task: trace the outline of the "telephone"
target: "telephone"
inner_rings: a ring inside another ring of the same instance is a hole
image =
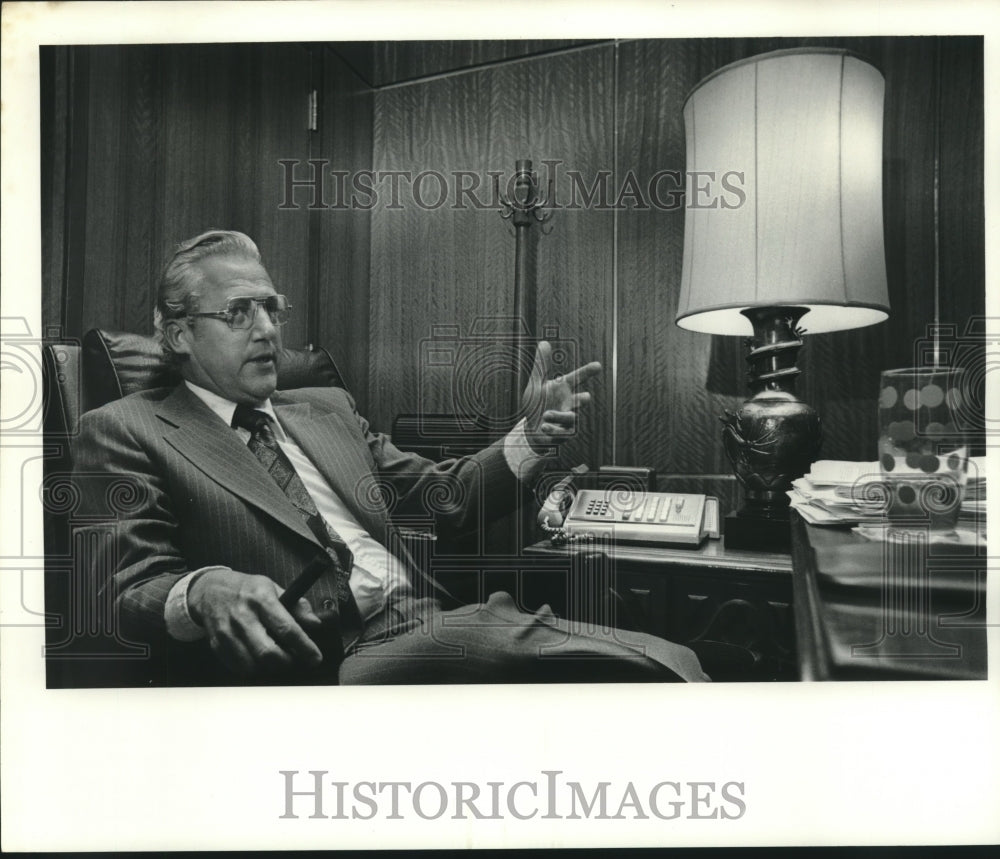
[[[719,502],[715,497],[696,494],[623,490],[614,488],[573,490],[571,475],[555,486],[543,505],[538,518],[539,526],[551,535],[554,542],[571,541],[591,537],[612,537],[619,541],[697,546],[707,537],[718,539],[720,535]]]

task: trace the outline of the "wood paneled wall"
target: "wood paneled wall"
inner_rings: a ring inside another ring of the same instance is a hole
[[[824,421],[826,458],[874,458],[878,371],[908,364],[934,319],[957,327],[984,310],[983,63],[981,38],[687,39],[531,47],[547,53],[525,58],[525,45],[438,42],[423,52],[413,45],[232,45],[45,48],[42,52],[44,307],[45,321],[73,337],[96,325],[149,332],[152,297],[163,256],[172,243],[213,225],[243,229],[258,240],[273,278],[297,307],[285,340],[292,346],[317,341],[333,351],[363,411],[384,431],[399,412],[448,411],[478,403],[497,416],[510,411],[497,366],[462,364],[474,342],[448,360],[428,358],[436,334],[470,335],[477,319],[492,319],[496,331],[513,312],[514,235],[494,207],[455,206],[459,170],[478,178],[477,198],[493,204],[490,170],[509,178],[518,159],[531,158],[544,183],[548,162],[555,164],[559,208],[544,233],[536,228],[537,309],[530,325],[567,343],[568,360],[600,359],[606,367],[579,437],[566,451],[569,462],[651,465],[680,485],[720,492],[731,506],[737,496],[720,442],[717,415],[743,400],[743,345],[737,340],[680,331],[673,323],[681,270],[684,213],[634,205],[567,207],[573,170],[590,186],[605,170],[612,203],[631,170],[642,187],[657,170],[684,170],[683,100],[699,79],[732,60],[775,49],[810,43],[850,48],[868,58],[885,74],[884,212],[891,319],[873,328],[807,338],[799,394],[818,408]],[[329,171],[401,171],[399,206],[390,206],[386,180],[373,207],[308,209],[301,189],[298,208],[283,210],[280,160],[322,160]],[[441,206],[420,206],[412,196],[413,179],[425,172],[423,200],[435,202],[443,176],[446,194]],[[319,129],[305,127],[308,90],[320,92]]]
[[[367,217],[317,220],[319,213],[308,209],[308,193],[296,191],[297,208],[281,208],[285,193],[282,158],[300,161],[299,179],[308,174],[307,160],[324,150],[347,170],[367,167],[370,161],[370,93],[349,75],[329,68],[323,91],[329,103],[322,129],[309,131],[308,97],[323,72],[317,46],[263,45],[78,46],[42,49],[43,125],[46,132],[44,201],[45,313],[47,326],[60,325],[66,336],[79,336],[94,326],[149,333],[157,279],[170,249],[178,242],[213,227],[237,229],[255,238],[276,288],[288,295],[295,310],[284,334],[286,346],[302,346],[314,340],[332,341],[327,318],[312,308],[321,286],[336,282],[344,317],[364,337],[367,331]],[[346,349],[338,351],[346,377],[363,392],[367,375]],[[336,124],[330,117],[343,107],[357,114],[357,124]],[[345,276],[343,258],[358,264],[359,276]],[[333,249],[350,244],[352,253],[336,257]]]
[[[330,47],[354,72],[370,86],[380,88],[385,86],[427,77],[563,50],[570,47],[594,44],[597,40],[539,40],[524,39],[482,41],[462,40],[367,42],[334,42]]]
[[[365,209],[331,208],[311,212],[310,242],[313,270],[310,301],[311,340],[327,348],[333,355],[363,415],[368,411],[369,341],[369,319],[370,213]],[[372,155],[373,94],[366,83],[335,53],[324,48],[320,56],[316,82],[319,99],[319,138],[314,144],[314,157],[329,161],[329,170],[356,172],[370,168]],[[333,203],[332,189],[329,203]]]
[[[477,320],[488,320],[489,330],[500,332],[514,312],[513,279],[515,241],[512,228],[495,208],[455,207],[456,171],[468,171],[483,180],[477,194],[486,204],[494,198],[487,172],[501,172],[505,184],[519,159],[532,159],[544,183],[543,158],[569,165],[589,176],[604,167],[613,142],[613,104],[607,96],[613,76],[613,50],[601,46],[388,89],[375,93],[374,170],[419,174],[429,170],[446,178],[449,192],[445,205],[428,211],[404,193],[398,210],[383,202],[372,212],[371,330],[370,412],[376,424],[387,427],[397,412],[467,411],[483,404],[492,419],[512,414],[504,387],[511,358],[500,343],[472,337]],[[537,307],[535,318],[524,321],[539,334],[547,330],[563,345],[567,363],[573,356],[605,358],[611,352],[613,213],[583,208],[558,212],[545,236],[536,224]],[[591,451],[609,451],[613,410],[603,404],[586,423],[571,455],[592,460]],[[463,340],[452,347],[444,336],[439,347],[428,345],[436,329],[451,329]],[[418,195],[426,202],[437,202],[440,183],[428,177]],[[436,359],[453,347],[455,357]]]
[[[659,170],[684,170],[683,100],[700,78],[731,61],[771,50],[813,43],[848,48],[870,59],[886,76],[884,213],[892,317],[874,328],[807,337],[799,394],[818,408],[824,424],[824,458],[874,459],[879,371],[913,363],[915,346],[935,320],[959,326],[984,310],[982,170],[982,42],[974,38],[859,38],[855,39],[740,39],[635,41],[591,47],[382,89],[375,94],[375,169],[511,171],[515,159],[552,160],[593,180],[601,169],[611,171],[612,200],[632,171],[642,187]],[[597,358],[607,367],[578,443],[566,452],[570,461],[654,466],[676,486],[703,487],[734,503],[738,495],[720,441],[719,414],[744,400],[744,347],[739,338],[707,337],[674,326],[683,252],[684,210],[646,209],[626,200],[617,212],[598,208],[557,212],[549,234],[538,237],[538,330],[553,322],[586,359]],[[466,332],[477,314],[505,314],[513,301],[513,238],[499,228],[495,213],[483,211],[373,211],[371,402],[381,423],[400,411],[453,408],[446,385],[420,389],[420,343],[434,325],[453,325]],[[942,188],[937,206],[940,283],[935,276],[935,161]]]

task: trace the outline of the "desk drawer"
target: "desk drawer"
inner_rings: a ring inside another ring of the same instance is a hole
[[[666,638],[667,624],[668,586],[664,577],[632,572],[619,572],[616,578],[615,590],[623,600],[617,608],[616,623],[622,628],[645,632]]]
[[[794,659],[794,628],[789,581],[742,581],[699,575],[675,575],[668,601],[668,626],[680,642],[711,641],[734,645],[752,651],[761,657],[784,662]]]

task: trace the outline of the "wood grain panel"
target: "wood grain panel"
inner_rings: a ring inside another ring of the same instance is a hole
[[[985,291],[984,184],[983,41],[981,37],[938,38],[940,77],[939,119],[940,139],[940,305],[942,322],[960,323],[969,317],[985,313]]]
[[[434,326],[448,326],[467,338],[476,318],[509,316],[512,311],[513,239],[495,212],[476,208],[454,209],[454,199],[433,210],[420,208],[416,195],[404,186],[398,210],[382,203],[373,213],[371,299],[372,374],[370,381],[371,414],[386,426],[397,412],[461,410],[470,400],[463,392],[456,403],[450,387],[460,345],[447,338],[439,343],[445,364],[435,367],[421,363],[426,342],[435,332]],[[375,94],[374,170],[407,172],[426,202],[437,194],[436,179],[430,176],[418,186],[415,177],[427,171],[450,180],[454,170],[468,170],[481,178],[487,169],[510,170],[515,154],[499,160],[494,154],[493,126],[520,120],[522,127],[511,136],[524,138],[523,118],[506,103],[493,77],[472,74]]]
[[[294,308],[291,320],[283,332],[286,346],[302,346],[308,341],[309,271],[309,224],[306,210],[280,210],[284,185],[279,159],[308,159],[310,142],[307,124],[310,69],[308,52],[302,46],[188,46],[169,49],[164,96],[165,134],[165,219],[171,231],[163,247],[215,226],[243,231],[256,240],[275,286],[287,295]]]
[[[86,155],[86,237],[84,246],[81,293],[83,320],[88,326],[121,327],[123,322],[120,292],[124,270],[125,238],[128,220],[127,206],[123,204],[126,176],[122,168],[129,155],[123,149],[125,127],[121,121],[125,103],[124,51],[116,47],[100,47],[89,51],[89,86],[92,96],[82,107],[88,111],[87,125],[89,133]],[[71,290],[78,284],[69,284]]]
[[[938,39],[939,64],[941,79],[939,109],[940,127],[940,219],[940,317],[944,329],[954,333],[941,339],[942,359],[966,369],[967,401],[980,410],[978,415],[971,411],[967,424],[972,433],[973,454],[985,454],[987,424],[982,410],[986,399],[986,346],[982,336],[986,328],[978,322],[985,316],[985,264],[983,96],[983,42],[981,37]]]
[[[594,401],[584,414],[578,438],[566,444],[561,452],[566,463],[587,462],[593,467],[608,463],[612,455],[611,437],[614,418],[612,391],[612,328],[609,323],[614,314],[613,255],[607,251],[613,239],[614,213],[598,207],[571,208],[566,188],[568,172],[572,170],[592,184],[601,170],[611,169],[610,149],[614,130],[612,87],[614,54],[612,46],[601,46],[570,53],[556,54],[542,61],[522,64],[524,72],[538,70],[527,84],[540,92],[528,121],[539,160],[558,161],[555,190],[560,208],[556,209],[548,235],[540,236],[538,248],[536,334],[556,342],[555,335],[565,348],[566,362],[552,371],[563,372],[590,360],[599,360],[605,369],[602,377],[588,385]],[[545,176],[539,163],[539,176]]]
[[[467,338],[477,317],[495,318],[512,313],[513,241],[496,212],[474,208],[456,209],[454,199],[435,209],[421,208],[407,186],[401,191],[400,209],[383,200],[372,213],[372,253],[370,297],[371,374],[369,381],[369,414],[375,426],[388,431],[395,413],[466,410],[483,396],[486,413],[495,417],[503,400],[489,383],[493,374],[488,361],[481,365],[480,384],[462,385],[454,393],[450,381],[471,377],[462,371],[461,337]],[[467,170],[482,177],[486,169],[510,170],[516,155],[502,148],[513,138],[523,142],[526,132],[524,120],[492,74],[471,73],[375,93],[373,168],[378,171],[407,171],[412,178],[428,170],[449,178],[454,170]],[[477,537],[469,552],[508,551],[518,543],[511,522],[505,521]],[[437,195],[433,178],[423,188],[425,201]],[[489,339],[475,350],[481,355],[494,354]],[[449,326],[451,336],[434,338],[437,326]]]
[[[253,46],[259,53],[252,64],[253,72],[248,90],[252,97],[252,109],[239,125],[239,140],[246,141],[249,162],[234,158],[230,180],[232,187],[247,191],[252,217],[247,231],[257,239],[274,284],[289,297],[294,308],[291,320],[283,331],[285,346],[301,348],[311,340],[309,310],[311,289],[309,211],[279,209],[283,196],[283,177],[278,160],[283,159],[305,160],[309,157],[312,133],[308,128],[308,97],[311,85],[310,56],[303,46]],[[231,217],[241,219],[243,203],[238,200]]]
[[[315,340],[331,351],[362,414],[367,414],[369,361],[369,275],[371,244],[371,219],[369,210],[357,208],[332,208],[312,213],[315,260],[313,312]],[[324,48],[321,59],[319,138],[314,144],[314,156],[329,161],[328,170],[357,172],[371,168],[373,99],[370,89],[336,53]],[[328,176],[330,187],[328,204],[334,205],[333,178]]]
[[[72,48],[69,59],[70,101],[68,117],[68,142],[65,205],[65,235],[63,243],[65,258],[63,265],[62,298],[64,333],[68,336],[79,336],[82,330],[79,326],[84,306],[84,274],[87,240],[87,206],[89,117],[90,67],[88,52]]]
[[[512,226],[495,211],[457,197],[457,184],[475,185],[477,198],[487,204],[492,200],[490,170],[509,178],[518,159],[531,159],[545,184],[544,160],[559,161],[587,176],[608,165],[612,127],[606,84],[611,70],[609,48],[597,48],[502,65],[379,91],[375,101],[373,167],[382,171],[436,172],[446,177],[448,196],[441,207],[421,208],[404,192],[402,208],[393,210],[382,200],[372,214],[370,413],[376,426],[387,428],[397,412],[473,411],[495,424],[511,418],[511,366],[516,360],[505,344],[513,308],[514,239]],[[578,346],[559,352],[607,361],[610,349],[612,219],[607,212],[558,211],[547,235],[532,226],[538,290],[535,319],[524,321],[537,332]],[[607,461],[612,413],[602,385],[594,388],[600,405],[589,410],[578,437],[565,446],[564,461],[597,464]],[[530,525],[510,516],[478,536],[471,552],[504,553],[530,542]],[[437,180],[427,179],[424,201],[435,202]]]
[[[42,247],[42,318],[49,328],[64,329],[63,307],[67,233],[69,160],[71,127],[72,91],[71,49],[64,46],[41,46],[39,50],[40,74],[40,127]]]
[[[620,465],[647,465],[666,473],[726,473],[729,469],[719,441],[718,414],[739,402],[740,397],[718,393],[707,387],[714,338],[682,330],[674,324],[682,268],[684,216],[683,207],[668,208],[676,180],[666,176],[657,187],[659,199],[668,206],[658,209],[650,198],[645,209],[631,205],[618,212],[618,448],[615,454]],[[650,182],[659,171],[685,171],[685,138],[682,109],[687,92],[706,74],[730,60],[721,43],[689,40],[627,42],[620,47],[617,115],[619,147],[615,181],[620,186],[631,172],[645,196]]]
[[[217,225],[245,231],[257,240],[273,278],[301,312],[286,329],[286,343],[295,346],[306,342],[309,282],[307,214],[279,211],[282,189],[278,158],[308,158],[307,99],[309,76],[308,53],[300,46],[174,46],[82,47],[71,48],[79,73],[72,98],[74,150],[70,159],[75,171],[67,180],[67,210],[82,210],[86,233],[78,247],[66,238],[67,332],[79,334],[91,327],[111,327],[149,333],[155,287],[164,258],[175,243]]]
[[[77,53],[86,53],[90,72],[85,103],[76,108],[88,110],[87,129],[86,177],[73,177],[82,193],[86,217],[86,237],[82,276],[82,330],[97,326],[149,331],[153,282],[151,275],[157,203],[160,197],[157,182],[159,115],[155,79],[160,55],[155,47],[108,47],[72,49]],[[80,283],[71,283],[68,289],[81,289]]]
[[[119,167],[127,178],[121,192],[125,197],[122,245],[123,266],[118,274],[120,278],[120,326],[130,331],[149,331],[159,263],[157,241],[163,228],[163,213],[156,204],[162,194],[162,175],[156,167],[160,159],[160,96],[156,83],[159,66],[159,52],[140,47],[128,49],[123,55],[124,91],[121,144],[124,156]]]
[[[607,84],[610,68],[610,48],[595,48],[506,65],[378,92],[375,100],[374,168],[381,171],[435,171],[448,179],[449,199],[440,208],[420,209],[404,191],[403,208],[394,211],[381,202],[373,212],[372,283],[372,369],[369,410],[384,426],[398,412],[481,409],[497,421],[510,414],[505,372],[509,355],[489,339],[453,345],[444,337],[435,348],[443,355],[449,348],[457,359],[430,366],[427,351],[433,333],[445,326],[468,339],[478,318],[492,320],[490,331],[502,331],[513,310],[514,232],[495,210],[455,205],[455,171],[469,171],[468,183],[480,181],[476,194],[486,202],[492,198],[488,171],[498,171],[509,177],[518,158],[531,158],[545,182],[545,159],[590,176],[606,166],[611,144],[611,118]],[[559,210],[548,233],[537,237],[537,314],[527,324],[572,344],[566,355],[606,361],[610,356],[610,294],[612,219],[609,212]],[[607,401],[589,414],[569,456],[595,464],[607,460],[611,417]],[[437,180],[427,179],[424,199],[437,197]],[[473,354],[493,356],[479,365]]]
[[[372,43],[371,50],[373,67],[371,82],[376,87],[493,63],[543,54],[592,43],[585,40],[525,40],[483,40],[397,41]]]
[[[363,42],[342,42],[330,43],[322,46],[322,50],[333,53],[336,57],[335,66],[343,66],[366,87],[373,87],[376,79],[374,68],[374,43],[369,41]]]
[[[232,128],[226,112],[218,109],[230,100],[229,77],[223,55],[228,52],[215,46],[196,45],[178,51],[172,48],[165,50],[163,76],[163,106],[164,140],[162,167],[164,174],[164,212],[169,213],[171,234],[162,238],[164,258],[173,245],[210,227],[239,227],[230,221],[227,203],[228,187],[227,169]],[[211,136],[203,133],[209,128],[213,129]]]

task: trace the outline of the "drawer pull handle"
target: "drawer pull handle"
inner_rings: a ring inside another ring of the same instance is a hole
[[[651,592],[649,588],[633,588],[635,587],[629,589],[632,594],[638,596],[649,596]]]

